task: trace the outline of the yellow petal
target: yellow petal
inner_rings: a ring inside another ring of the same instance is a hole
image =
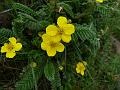
[[[43,41],[48,42],[50,38],[50,36],[46,34],[43,34],[42,37]]]
[[[20,43],[16,43],[14,46],[14,50],[17,51],[18,51],[22,48],[22,44]]]
[[[62,43],[58,43],[56,49],[58,52],[63,52],[64,50],[64,45]]]
[[[81,72],[80,72],[82,76],[84,75],[84,71],[82,69]]]
[[[80,70],[85,70],[85,67],[82,62],[81,66],[78,66],[82,69]]]
[[[62,34],[62,40],[67,43],[69,43],[71,40],[71,35]]]
[[[73,24],[66,24],[64,25],[63,26],[63,30],[65,34],[70,35],[74,33],[75,32],[75,28]]]
[[[51,37],[51,41],[55,42],[59,42],[61,39],[61,35],[57,35],[59,34],[56,35]]]
[[[79,70],[85,70],[85,67],[83,63],[82,62],[78,62],[77,67],[81,69]]]
[[[78,62],[77,65],[77,67],[81,68],[80,67],[82,63],[80,62]]]
[[[58,30],[58,28],[54,25],[49,25],[46,29],[46,34],[50,35],[51,36],[55,36],[57,34]]]
[[[1,53],[3,53],[7,51],[6,47],[4,46],[2,46],[1,49]]]
[[[17,42],[16,38],[12,37],[10,38],[9,39],[10,43],[15,44],[16,44],[16,40]]]
[[[1,53],[7,52],[9,50],[7,49],[8,43],[5,43],[4,46],[1,47]]]
[[[76,68],[76,72],[79,73],[80,73],[80,69],[78,68]]]
[[[6,55],[7,58],[12,58],[17,54],[14,52],[7,52]]]
[[[42,37],[43,41],[49,43],[51,41],[55,42],[59,42],[61,39],[61,35],[50,36],[47,34],[43,34]]]
[[[50,47],[49,46],[47,43],[43,42],[42,41],[41,46],[42,50],[46,50]]]
[[[67,24],[67,18],[62,16],[61,16],[57,19],[57,23],[60,28],[65,24]]]
[[[96,0],[96,2],[103,3],[104,0]]]
[[[50,48],[48,49],[47,50],[47,55],[50,56],[55,56],[56,54],[56,48]]]
[[[2,46],[1,49],[1,53],[7,52],[7,50],[5,46]]]

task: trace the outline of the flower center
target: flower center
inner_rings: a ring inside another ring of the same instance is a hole
[[[54,48],[55,46],[56,48],[57,43],[53,42],[50,42],[50,46]]]
[[[9,45],[8,44],[7,48],[10,52],[13,48],[13,46],[10,42]]]
[[[63,29],[59,28],[58,32],[60,35],[63,34]]]

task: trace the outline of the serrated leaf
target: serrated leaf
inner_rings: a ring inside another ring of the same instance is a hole
[[[12,9],[20,10],[20,11],[30,15],[34,15],[33,16],[37,14],[30,8],[25,5],[18,3],[14,3],[12,7],[14,8]]]
[[[29,65],[25,67],[24,71],[25,71],[20,80],[16,82],[15,86],[15,90],[32,90],[32,88],[34,88],[35,84],[36,86],[36,83],[39,79],[42,75],[43,74],[44,66],[45,61],[42,61],[43,57],[39,55],[38,57],[36,54],[31,54],[34,52],[32,52],[28,54],[32,57],[30,58],[29,56],[30,60],[32,60],[30,59],[34,57],[36,60],[37,61],[38,61],[40,62],[36,64],[38,64],[38,67],[35,67],[34,70],[34,76],[33,78],[33,73],[32,69]],[[41,66],[39,69],[39,64]],[[35,81],[36,79],[36,82]]]
[[[74,18],[74,15],[72,11],[72,7],[70,5],[63,2],[57,4],[58,6],[63,8],[66,12],[67,13],[73,18]]]
[[[81,39],[82,41],[83,39],[83,41],[87,39],[87,40],[91,41],[91,39],[96,38],[96,34],[94,30],[91,25],[77,25],[76,28],[76,32]]]
[[[1,28],[0,31],[0,44],[3,44],[7,42],[9,37],[13,36],[13,32],[10,30],[5,28]]]
[[[25,18],[35,22],[37,22],[37,20],[36,20],[30,15],[25,13],[19,12],[18,11],[19,16],[20,14],[22,18]]]
[[[47,63],[44,69],[44,73],[47,79],[51,81],[54,80],[55,76],[54,78],[55,73],[55,69],[53,63],[49,62],[50,63]]]

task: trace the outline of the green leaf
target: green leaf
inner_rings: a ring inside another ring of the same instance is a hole
[[[44,73],[47,79],[51,81],[54,80],[55,76],[54,78],[55,73],[55,69],[53,63],[49,62],[50,63],[47,63],[44,69]]]
[[[46,62],[45,61],[43,55],[40,55],[39,52],[38,52],[34,50],[35,51],[31,51],[28,53],[28,57],[29,61],[32,61],[34,58],[34,60],[37,64],[37,66],[33,68],[32,69],[30,65],[31,63],[25,67],[24,66],[23,71],[20,75],[20,80],[18,80],[15,84],[15,90],[33,90],[34,86],[36,89],[37,85],[36,87],[37,84],[36,84],[43,74],[44,72],[44,66]]]
[[[14,3],[12,7],[14,8],[12,9],[18,10],[25,13],[26,14],[32,15],[35,16],[37,14],[29,7],[28,7],[25,5],[18,3]]]
[[[91,24],[92,25],[81,25],[77,24],[76,27],[76,32],[82,41],[87,40],[92,41],[90,40],[96,38],[96,32],[93,27],[95,27]]]
[[[55,73],[54,80],[51,81],[51,90],[59,90],[57,89],[61,87],[61,80],[59,71],[58,66],[59,65],[54,65],[55,69]]]
[[[68,4],[62,2],[57,4],[59,7],[63,7],[63,8],[66,12],[67,13],[73,18],[74,18],[74,15],[72,11],[72,7]]]
[[[35,20],[31,15],[25,13],[19,12],[17,13],[23,18],[29,19],[31,21],[37,22],[36,18]]]
[[[0,31],[0,44],[3,44],[7,42],[9,37],[13,36],[13,32],[10,30],[5,28],[1,28]]]

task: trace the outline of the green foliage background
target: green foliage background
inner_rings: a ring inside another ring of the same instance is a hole
[[[6,14],[10,17],[10,21],[9,25],[7,24],[2,24],[0,27],[0,44],[1,46],[8,41],[8,38],[13,36],[17,38],[23,45],[23,47],[21,51],[17,53],[14,59],[7,59],[3,53],[0,57],[1,59],[1,65],[0,69],[2,71],[0,75],[1,76],[0,83],[1,88],[13,88],[16,90],[42,90],[40,89],[47,90],[119,90],[120,86],[120,58],[119,54],[117,55],[113,47],[113,43],[111,37],[114,37],[120,40],[119,21],[120,15],[119,7],[120,9],[120,2],[116,0],[107,0],[102,3],[98,3],[94,0],[24,0],[18,1],[8,0],[4,0],[0,5],[0,11],[1,11],[0,15]],[[68,44],[65,45],[65,50],[63,53],[59,53],[54,57],[51,58],[47,56],[46,52],[41,49],[40,45],[42,41],[41,37],[38,36],[39,31],[41,34],[45,33],[45,28],[49,25],[55,23],[59,16],[64,16],[71,20],[74,25],[75,25],[76,29],[75,33],[72,36],[72,41]],[[80,76],[82,75],[77,74],[75,70],[77,62],[83,61],[82,60],[87,62],[88,64],[86,69],[85,76]],[[37,67],[31,67],[32,62],[37,62]],[[58,70],[60,65],[64,67],[63,71]],[[60,7],[63,9],[59,12]],[[6,82],[1,81],[5,80]],[[12,75],[13,77],[9,76]]]

